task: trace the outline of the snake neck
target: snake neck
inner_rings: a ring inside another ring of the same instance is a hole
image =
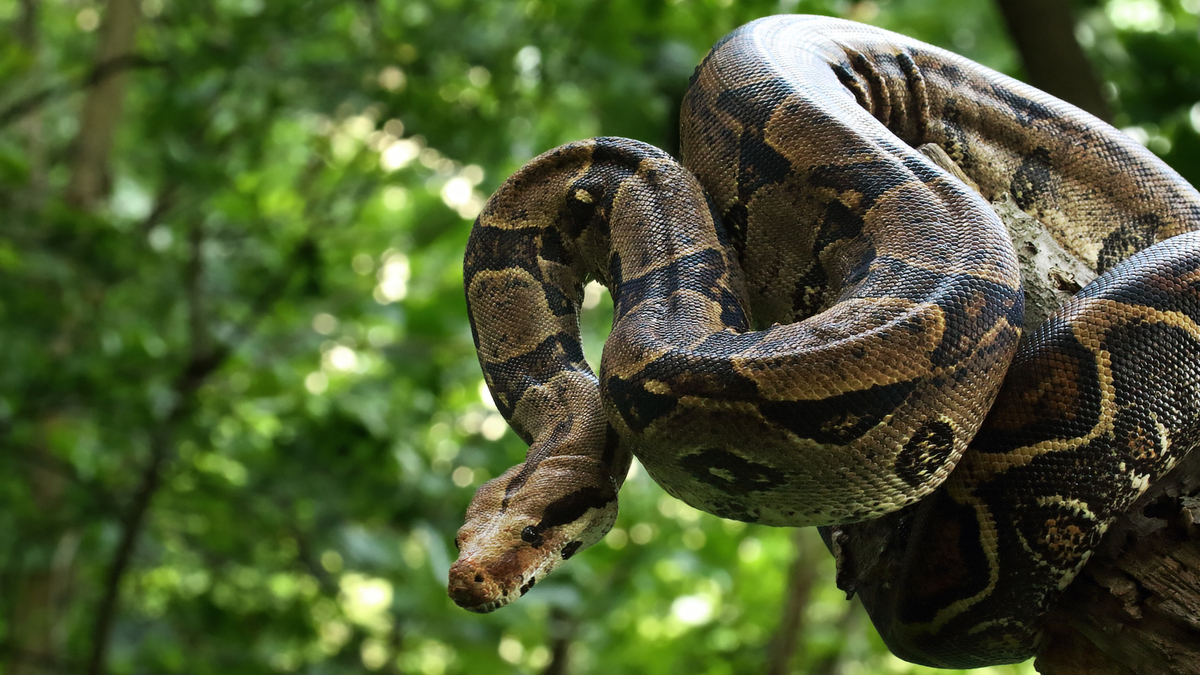
[[[736,277],[736,267],[713,217],[702,189],[689,173],[662,151],[632,140],[601,138],[560,147],[535,159],[508,180],[489,201],[476,224],[467,247],[464,280],[472,328],[484,375],[499,410],[530,447],[525,462],[478,489],[457,540],[461,555],[451,571],[450,595],[458,604],[474,611],[491,611],[519,597],[564,560],[602,538],[616,519],[618,494],[632,457],[607,421],[596,376],[583,358],[578,319],[585,280],[600,279],[613,289],[617,321],[649,296],[668,297],[681,285],[702,297],[730,295],[719,282]],[[682,322],[710,332],[728,324],[747,326],[747,316],[712,311],[701,304],[692,308],[696,321]],[[681,309],[656,303],[659,314]]]
[[[685,344],[726,329],[743,330],[750,324],[737,262],[701,186],[688,171],[660,150],[640,142],[614,138],[600,138],[566,145],[541,155],[512,176],[489,201],[476,224],[467,247],[464,280],[472,328],[484,375],[499,410],[523,439],[544,456],[574,454],[608,461],[603,413],[596,376],[583,357],[578,316],[586,280],[599,279],[613,291],[615,327],[633,313],[653,324],[671,315],[674,332],[661,331],[655,338]]]

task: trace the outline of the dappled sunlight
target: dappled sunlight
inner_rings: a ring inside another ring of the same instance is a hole
[[[383,170],[391,172],[404,168],[411,162],[419,157],[422,149],[420,141],[413,139],[394,139],[390,142],[382,145],[384,146],[380,156],[380,165]]]
[[[384,254],[381,267],[378,273],[379,282],[375,289],[374,296],[377,302],[384,304],[401,301],[408,296],[408,284],[411,274],[409,261],[406,255],[397,251],[391,250]]]
[[[403,90],[406,86],[407,78],[403,70],[395,65],[388,65],[379,72],[378,79],[379,85],[389,92],[397,93]]]
[[[713,598],[700,595],[690,595],[676,598],[671,605],[671,616],[684,626],[696,626],[705,624],[712,620],[715,610]]]
[[[1139,31],[1170,31],[1174,26],[1174,21],[1172,17],[1164,12],[1158,0],[1109,0],[1105,6],[1107,15],[1115,26],[1121,29]]]
[[[339,600],[343,613],[349,620],[374,632],[385,632],[391,629],[393,621],[390,611],[393,598],[393,587],[390,581],[380,578],[375,578],[357,573],[347,573],[342,576],[339,582],[341,593]]]

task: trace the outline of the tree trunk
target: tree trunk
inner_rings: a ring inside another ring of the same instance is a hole
[[[1075,37],[1075,23],[1069,0],[997,0],[997,4],[1005,20],[1009,33],[1021,57],[1027,80],[1030,84],[1079,107],[1108,122],[1112,121],[1111,112],[1091,65]]]
[[[120,118],[125,92],[127,74],[121,69],[100,80],[88,90],[81,117],[81,122],[74,149],[75,155],[66,192],[67,202],[80,209],[91,210],[107,195],[111,182],[108,170],[108,159]],[[96,66],[129,57],[133,52],[137,27],[140,20],[140,11],[136,0],[109,0],[101,29],[96,60]]]
[[[26,154],[29,164],[29,179],[27,189],[20,197],[25,207],[32,211],[39,209],[46,192],[46,146],[43,125],[43,115],[40,109],[35,109],[22,120],[21,129],[26,145]],[[20,0],[21,13],[16,26],[16,37],[18,41],[27,52],[31,63],[32,79],[37,80],[42,70],[40,59],[40,5],[38,0]]]
[[[43,567],[30,570],[22,576],[12,611],[12,623],[10,671],[13,675],[46,672],[47,668],[61,668],[62,648],[65,644],[62,623],[72,580],[72,565],[80,536],[77,531],[67,530],[55,536],[39,538],[47,547],[54,547]],[[106,193],[108,156],[119,119],[124,90],[124,76],[118,72],[97,82],[87,93],[75,146],[76,154],[65,196],[67,201],[80,209],[93,210]],[[133,50],[135,32],[140,15],[136,0],[109,0],[97,54],[97,65],[128,56]],[[29,450],[35,457],[29,478],[31,496],[43,515],[53,514],[59,506],[64,486],[64,478],[50,469],[57,460],[43,443]],[[23,121],[30,158],[30,191],[25,197],[30,209],[36,209],[44,187],[43,144],[40,111],[35,109]],[[35,59],[38,45],[38,0],[22,0],[16,37]]]
[[[44,555],[37,558],[44,561],[20,575],[16,587],[16,596],[11,615],[10,656],[8,663],[10,675],[35,675],[45,672],[48,666],[58,667],[66,640],[64,618],[69,599],[72,580],[72,564],[81,539],[79,533],[71,530],[57,534],[38,534],[35,526],[27,543],[30,550],[40,549]],[[67,480],[52,468],[54,459],[51,451],[42,441],[28,451],[43,459],[30,463],[27,477],[31,498],[45,522],[52,522],[61,503]],[[42,425],[43,430],[54,424],[53,420],[44,420]]]

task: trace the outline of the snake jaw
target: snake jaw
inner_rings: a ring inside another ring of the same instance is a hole
[[[542,556],[542,560],[533,563],[535,567],[532,572],[517,571],[521,560],[530,557],[521,555],[520,547],[515,547],[494,564],[489,566],[474,556],[462,556],[452,565],[449,576],[448,593],[456,604],[469,611],[482,614],[494,611],[511,603],[526,593],[560,563],[554,561],[555,556]]]
[[[502,588],[495,578],[487,574],[485,568],[474,560],[467,558],[459,558],[450,569],[448,593],[456,604],[469,611],[482,614],[491,612],[510,603],[517,596],[507,588]]]
[[[601,464],[587,456],[559,456],[545,459],[530,473],[524,483],[510,493],[510,486],[526,473],[522,464],[479,488],[456,539],[461,554],[449,570],[448,594],[459,606],[472,612],[487,613],[509,604],[526,593],[565,560],[602,539],[615,522],[617,513],[616,487],[611,477],[599,471]]]

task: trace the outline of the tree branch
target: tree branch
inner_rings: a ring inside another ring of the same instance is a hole
[[[1200,453],[1194,450],[1175,470],[1155,483],[1105,535],[1104,544],[1067,591],[1047,622],[1050,632],[1045,649],[1037,656],[1037,668],[1045,675],[1193,675],[1200,673]]]
[[[68,660],[61,655],[24,649],[10,641],[0,642],[0,655],[5,655],[13,657],[21,663],[36,669],[34,672],[42,674],[49,672],[70,673],[77,673],[82,664]]]
[[[313,550],[306,532],[295,524],[290,530],[297,543],[297,556],[306,569],[317,581],[323,593],[333,598],[337,595],[339,588],[337,583],[320,564]]]
[[[166,63],[136,54],[130,54],[111,59],[98,64],[86,75],[77,82],[65,83],[51,86],[18,101],[0,111],[0,128],[10,124],[49,102],[68,95],[82,89],[89,89],[124,71],[165,67]]]
[[[44,196],[47,176],[46,155],[46,145],[44,136],[42,114],[29,114],[23,120],[22,126],[24,132],[29,169],[28,188],[23,196],[24,204],[31,210],[36,211]],[[17,39],[27,51],[33,64],[31,71],[34,78],[41,76],[41,69],[39,65],[40,41],[40,0],[21,0],[21,11],[15,30]]]
[[[1027,78],[1030,84],[1079,107],[1106,121],[1112,121],[1111,112],[1099,86],[1099,81],[1089,61],[1075,38],[1075,21],[1069,0],[997,0],[997,4],[1003,16],[1010,35],[1020,54]]]
[[[26,448],[25,451],[13,453],[12,460],[17,463],[25,464],[40,471],[52,473],[79,487],[97,507],[108,513],[115,513],[121,511],[118,502],[113,496],[99,481],[81,476],[72,464],[48,452],[39,452],[35,449]]]
[[[265,284],[252,303],[253,310],[224,345],[210,348],[206,324],[201,315],[199,284],[202,273],[200,252],[204,243],[198,229],[192,229],[190,258],[186,266],[189,324],[192,331],[200,331],[203,335],[191,335],[191,356],[175,380],[173,390],[176,394],[176,405],[151,440],[151,458],[143,470],[135,496],[122,520],[120,540],[106,576],[105,590],[96,614],[91,637],[92,652],[88,662],[88,675],[101,675],[104,671],[108,644],[116,614],[122,580],[127,572],[154,495],[160,486],[162,473],[171,458],[171,449],[176,427],[191,415],[197,404],[196,395],[207,379],[220,368],[241,343],[249,338],[258,322],[289,287],[295,265],[287,265],[280,277]],[[297,259],[299,246],[292,257]]]
[[[86,672],[90,675],[99,675],[105,671],[106,654],[122,581],[130,562],[147,513],[154,495],[159,486],[160,472],[166,458],[170,435],[163,429],[152,442],[152,452],[150,460],[143,470],[133,501],[121,522],[121,538],[105,578],[104,593],[97,611],[92,633],[92,649]]]
[[[207,377],[219,367],[228,354],[228,350],[210,350],[207,330],[200,305],[203,270],[202,260],[203,230],[197,222],[192,228],[189,238],[189,259],[185,267],[186,301],[189,319],[190,355],[188,362],[177,377],[174,386],[176,405],[151,438],[151,456],[143,470],[133,500],[121,521],[121,537],[105,578],[104,592],[93,625],[90,657],[87,671],[88,675],[99,675],[104,672],[109,639],[120,595],[121,583],[128,569],[153,498],[160,485],[162,470],[168,460],[176,426],[191,413],[196,404],[195,395]]]
[[[151,210],[138,226],[138,232],[144,239],[162,220],[165,215],[173,208],[179,187],[178,183],[170,182],[160,188],[153,203]]]

